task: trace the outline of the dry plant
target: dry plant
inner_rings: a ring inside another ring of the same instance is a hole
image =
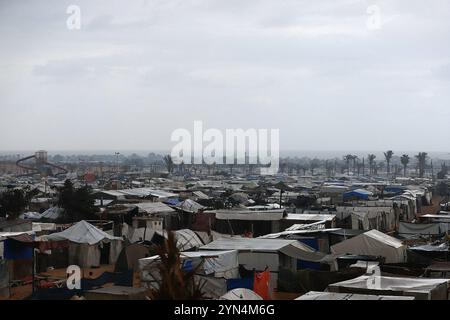
[[[153,300],[198,300],[204,298],[203,288],[206,283],[205,281],[195,281],[194,276],[201,266],[201,263],[190,271],[186,271],[182,269],[182,264],[180,256],[180,252],[177,246],[177,241],[173,232],[169,232],[167,241],[166,239],[163,245],[159,246],[157,250],[160,260],[157,266],[157,270],[159,274],[158,278],[152,276],[157,285],[149,290],[149,298]]]

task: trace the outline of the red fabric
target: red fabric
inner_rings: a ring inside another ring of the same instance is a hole
[[[263,298],[265,300],[269,300],[271,299],[270,288],[270,270],[266,268],[266,271],[259,273],[255,272],[254,274],[253,291]]]

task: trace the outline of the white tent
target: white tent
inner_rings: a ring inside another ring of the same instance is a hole
[[[221,296],[219,300],[263,300],[258,294],[253,291],[249,289],[243,288],[236,288],[226,293],[225,295]]]
[[[195,213],[196,213],[200,210],[204,209],[205,207],[194,201],[190,199],[187,199],[187,200],[180,202],[176,207],[186,212]]]
[[[371,276],[363,275],[363,276],[329,285],[327,290],[330,292],[366,294],[387,295],[408,296],[413,296],[418,300],[448,300],[448,291],[450,279],[413,278],[407,278],[379,276]]]
[[[205,251],[202,250],[198,251],[189,251],[180,253],[180,257],[183,262],[191,262],[193,266],[197,265],[201,262],[202,263],[200,273],[213,276],[227,279],[236,278],[239,276],[238,270],[239,266],[238,261],[238,253],[236,250],[220,251]],[[153,265],[159,261],[159,256],[151,256],[153,257],[143,258],[139,260],[139,266],[142,271]]]
[[[61,232],[55,233],[48,235],[42,237],[42,239],[52,241],[56,241],[67,240],[78,243],[83,244],[87,244],[91,245],[96,244],[100,242],[108,242],[114,240],[122,240],[122,238],[113,236],[101,230],[89,223],[84,220],[82,220],[65,230]]]
[[[355,294],[348,293],[322,292],[311,291],[295,299],[296,300],[412,300],[416,299],[412,296],[399,296],[377,295]]]
[[[196,270],[195,281],[201,281],[204,285],[203,290],[207,298],[217,299],[225,294],[227,290],[226,279],[233,279],[239,277],[238,251],[232,250],[227,251],[207,251],[181,252],[180,257],[184,267]],[[149,288],[154,288],[158,286],[158,281],[160,277],[158,266],[160,259],[159,255],[154,257],[144,258],[139,260],[139,268],[141,272],[140,279],[143,286]]]
[[[352,238],[331,246],[331,252],[336,255],[350,254],[380,256],[384,257],[386,263],[401,263],[406,262],[406,251],[407,247],[399,240],[374,229],[361,234]]]
[[[43,236],[42,235],[41,240],[54,241],[61,241],[66,240],[70,241],[69,246],[69,263],[78,265],[81,267],[85,267],[100,266],[100,248],[103,247],[104,243],[110,243],[109,262],[110,264],[114,264],[122,248],[122,238],[113,236],[97,228],[91,224],[83,220],[63,231]]]
[[[315,251],[314,249],[296,240],[265,239],[257,238],[222,238],[214,241],[200,248],[202,250],[237,250],[239,253],[238,257],[239,263],[249,270],[263,271],[267,266],[270,270],[271,274],[271,283],[273,288],[277,288],[278,275],[280,268],[286,268],[293,271],[297,270],[297,259],[301,260],[313,262],[330,263],[334,269],[334,258],[323,253]]]

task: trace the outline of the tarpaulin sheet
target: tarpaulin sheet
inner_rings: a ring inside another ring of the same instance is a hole
[[[68,240],[72,242],[83,244],[87,244],[91,245],[96,244],[102,241],[123,240],[123,239],[119,237],[115,237],[99,229],[86,221],[82,220],[64,231],[43,236],[43,240],[55,241]]]
[[[346,293],[324,292],[310,291],[304,295],[294,300],[414,300],[414,297],[410,296],[396,296],[374,295],[370,295],[354,294]]]
[[[270,280],[271,274],[269,270],[266,270],[266,271],[258,273],[259,272],[255,272],[254,276],[253,287],[253,291],[257,294],[263,299],[266,300],[270,300],[271,298]]]
[[[332,246],[331,247],[331,253],[338,255],[350,254],[363,255],[380,256],[384,257],[386,263],[401,263],[406,262],[406,246],[399,240],[376,230],[372,230],[362,234],[341,242]]]
[[[450,279],[413,278],[403,278],[379,276],[368,276],[364,275],[357,278],[332,284],[333,285],[328,286],[328,291],[335,292],[354,292],[351,290],[359,290],[358,292],[364,293],[369,291],[378,294],[385,292],[395,295],[411,295],[416,297],[416,299],[440,299],[447,300],[447,291]]]
[[[430,244],[426,245],[422,245],[418,246],[410,247],[410,250],[422,251],[433,252],[448,252],[449,250],[449,246],[445,243],[441,243],[443,244],[436,245],[432,245]]]
[[[440,231],[440,224],[433,223],[429,224],[419,224],[403,222],[400,222],[398,231],[399,235],[405,238],[411,238],[416,237],[422,235],[437,235],[446,231]]]

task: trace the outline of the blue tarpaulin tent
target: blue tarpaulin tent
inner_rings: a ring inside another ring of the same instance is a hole
[[[354,190],[346,192],[343,194],[344,200],[350,199],[354,199],[367,200],[373,195],[370,191],[362,189],[357,189],[355,190]]]

